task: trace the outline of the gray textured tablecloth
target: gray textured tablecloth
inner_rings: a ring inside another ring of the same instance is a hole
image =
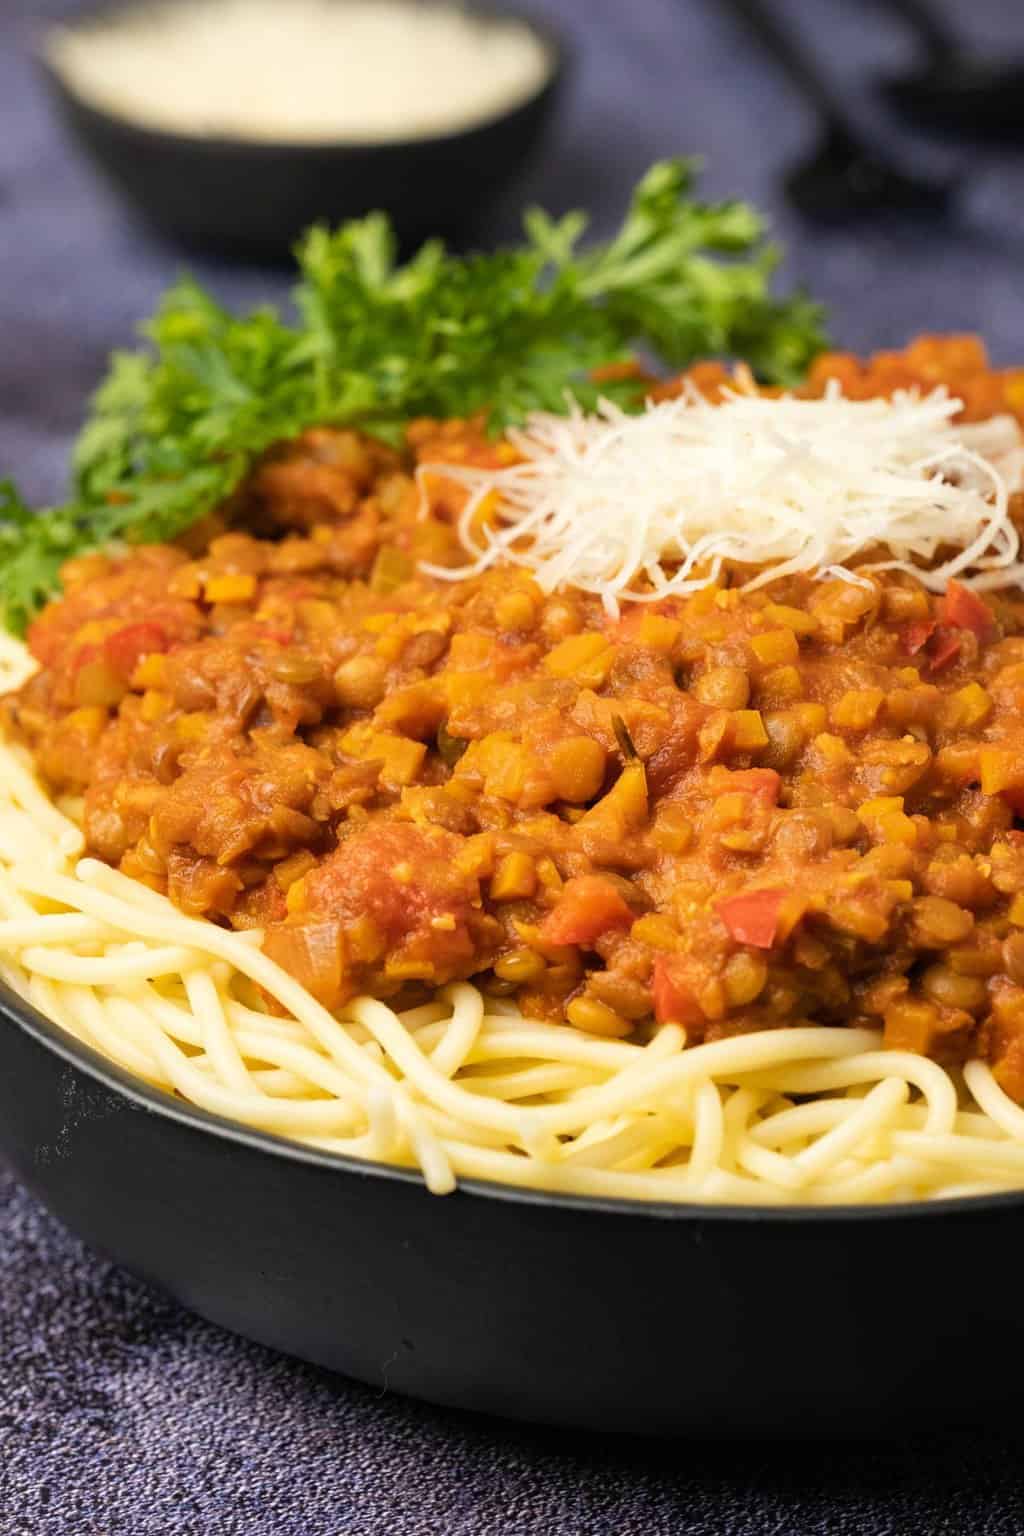
[[[204,1324],[83,1249],[0,1170],[0,1536],[605,1536],[911,1536],[986,1536],[1024,1531],[1024,1446],[1013,1423],[965,1438],[923,1441],[908,1422],[905,1440],[882,1447],[666,1446],[553,1433],[469,1418],[378,1395],[273,1355]],[[813,124],[717,0],[536,0],[535,7],[574,33],[579,67],[559,130],[520,193],[557,209],[584,203],[602,231],[614,222],[632,182],[652,159],[670,152],[704,152],[709,194],[750,197],[769,210],[790,253],[784,276],[801,280],[830,305],[835,336],[856,349],[897,344],[918,329],[981,329],[998,361],[1024,360],[1024,157],[914,139],[880,116],[865,81],[911,58],[910,39],[870,0],[777,0],[820,51],[842,97],[882,141],[935,172],[963,171],[963,198],[955,216],[942,224],[891,222],[824,234],[806,229],[780,205],[778,172],[807,146]],[[0,0],[0,467],[37,499],[60,494],[69,440],[106,356],[154,301],[181,258],[138,228],[67,148],[27,61],[40,22],[74,6]],[[1003,53],[1024,48],[1024,9],[1017,0],[974,0],[956,13],[965,33]],[[283,277],[189,262],[236,303],[283,292]],[[491,234],[515,232],[512,206],[497,216]],[[979,1284],[1017,1285],[1012,1276],[978,1276]],[[979,1351],[998,1353],[998,1340],[978,1340]]]

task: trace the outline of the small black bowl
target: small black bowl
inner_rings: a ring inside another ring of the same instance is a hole
[[[530,158],[550,120],[564,83],[568,62],[565,41],[546,25],[515,11],[473,3],[472,15],[519,20],[541,37],[550,58],[549,74],[533,96],[494,117],[444,135],[376,143],[338,142],[283,143],[184,134],[153,128],[96,106],[77,93],[42,51],[39,62],[65,123],[106,179],[161,233],[190,246],[255,260],[286,257],[300,233],[317,220],[337,223],[379,208],[389,213],[401,244],[406,248],[430,235],[465,235]],[[75,27],[125,10],[125,0],[108,0],[74,19]]]

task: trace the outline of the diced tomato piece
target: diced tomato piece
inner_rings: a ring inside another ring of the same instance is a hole
[[[782,780],[778,772],[765,768],[752,768],[733,772],[729,780],[729,789],[749,793],[774,805],[778,803]]]
[[[702,1023],[704,1016],[685,974],[685,963],[681,958],[659,955],[655,961],[652,982],[653,1003],[656,1020],[660,1023],[674,1022],[684,1026]]]
[[[732,937],[741,943],[764,949],[770,949],[776,941],[780,911],[787,892],[782,889],[763,889],[739,894],[716,903],[718,913]]]
[[[922,620],[910,624],[904,629],[902,637],[904,647],[908,654],[912,655],[916,654],[925,647],[937,628],[936,620]]]
[[[955,630],[940,627],[936,631],[928,652],[928,667],[931,672],[937,672],[955,660],[960,653],[961,643]]]
[[[995,621],[991,611],[981,597],[973,591],[955,580],[950,580],[945,594],[939,603],[939,617],[941,622],[955,628],[971,630],[981,641],[990,638],[995,631]]]
[[[564,886],[557,905],[541,923],[541,935],[546,942],[558,945],[588,945],[609,930],[631,926],[635,916],[621,895],[609,881],[599,876],[583,876],[569,880]]]
[[[130,678],[140,660],[148,654],[165,651],[169,643],[167,634],[161,625],[148,621],[128,625],[106,638],[103,647],[105,660],[120,674],[126,678]]]

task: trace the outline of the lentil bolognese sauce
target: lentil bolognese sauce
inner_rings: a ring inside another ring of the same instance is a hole
[[[885,1045],[952,1064],[982,1056],[1009,1097],[1024,1102],[1024,673],[1024,600],[1016,590],[981,595],[953,579],[936,595],[907,571],[881,571],[853,581],[794,573],[751,591],[722,575],[694,594],[609,612],[598,597],[564,585],[546,594],[530,572],[505,563],[455,583],[420,570],[466,561],[454,529],[470,493],[446,468],[493,470],[517,461],[514,443],[486,436],[479,421],[416,421],[398,450],[353,431],[313,429],[269,452],[227,506],[179,545],[81,557],[63,570],[63,592],[30,627],[29,644],[40,670],[2,704],[4,727],[29,747],[49,792],[80,798],[87,850],[196,916],[239,930],[260,928],[266,953],[331,1010],[361,993],[412,1008],[444,984],[470,977],[532,1019],[563,1022],[593,1036],[648,1040],[654,1023],[681,1025],[690,1044],[807,1023],[882,1028]],[[903,353],[821,356],[799,394],[814,399],[836,380],[849,400],[947,385],[968,421],[1024,412],[1024,373],[996,373],[971,338],[924,338]],[[720,365],[699,365],[687,379],[713,400],[732,381]]]
[[[168,311],[165,372],[116,374],[80,451],[79,500],[38,520],[3,486],[1,580],[8,623],[36,613],[62,550],[105,546],[66,561],[62,591],[0,659],[0,971],[12,987],[89,1048],[209,1111],[334,1152],[416,1167],[439,1194],[465,1175],[578,1194],[681,1201],[853,1203],[975,1194],[1024,1185],[1024,563],[1024,371],[995,371],[973,337],[929,337],[866,361],[826,352],[789,394],[711,362],[658,386],[620,362],[603,374],[612,399],[651,393],[639,416],[594,399],[492,435],[485,414],[412,419],[391,443],[348,426],[310,426],[310,401],[287,433],[233,424],[244,476],[209,453],[227,403],[203,398],[175,339],[214,319],[216,359],[262,358],[265,318],[225,337],[206,298],[187,295],[187,314]],[[772,344],[813,350],[813,314],[794,300]],[[289,417],[293,337],[283,331],[273,421]],[[178,393],[177,438],[166,437],[167,398]],[[139,542],[143,528],[169,529],[172,543]],[[551,399],[539,360],[534,395]]]

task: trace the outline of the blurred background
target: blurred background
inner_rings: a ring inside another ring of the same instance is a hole
[[[633,184],[654,159],[675,153],[704,157],[703,196],[748,199],[765,212],[786,253],[778,284],[800,283],[826,304],[835,343],[859,351],[901,345],[918,331],[978,330],[998,363],[1024,362],[1024,90],[1016,62],[1024,58],[1024,6],[1004,0],[932,0],[928,8],[903,0],[596,0],[523,0],[512,9],[550,27],[564,44],[566,66],[557,96],[527,131],[526,164],[505,166],[456,238],[479,246],[517,238],[523,203],[589,210],[595,235],[615,227]],[[31,499],[53,498],[64,487],[67,447],[112,346],[123,345],[174,274],[185,265],[233,305],[282,299],[289,287],[288,271],[274,260],[179,246],[150,227],[83,151],[90,130],[44,78],[37,57],[49,25],[78,17],[84,7],[59,0],[5,0],[0,11],[0,336],[0,474],[13,474]],[[232,166],[234,207],[267,206],[282,172],[250,161]],[[900,112],[878,83],[892,77],[922,83],[932,87],[938,75],[941,123],[923,121],[916,96]],[[244,45],[222,73],[226,93],[245,64]],[[464,155],[446,174],[467,177],[475,157]],[[412,159],[404,172],[409,189],[424,179]],[[136,150],[122,144],[117,152],[139,168]],[[803,59],[783,56],[795,43]]]

